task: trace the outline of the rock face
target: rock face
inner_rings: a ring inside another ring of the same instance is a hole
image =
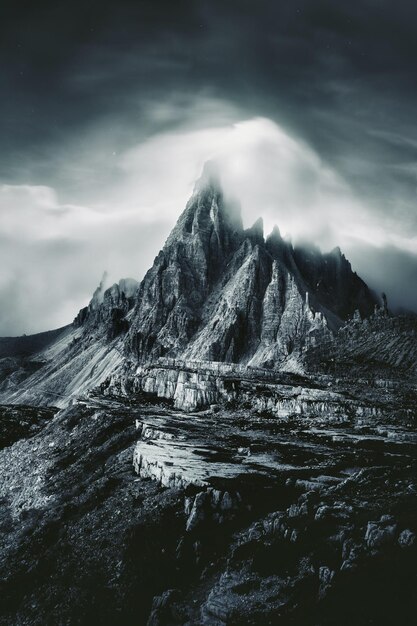
[[[243,230],[239,209],[235,205],[226,202],[215,174],[207,167],[193,195],[166,243],[140,285],[126,341],[127,354],[140,361],[148,361],[160,357],[180,357],[187,360],[206,360],[278,367],[287,362],[296,362],[303,349],[339,327],[357,309],[364,317],[374,311],[375,299],[365,284],[351,269],[350,265],[338,250],[323,256],[316,250],[295,249],[282,239],[277,228],[264,241],[262,220],[258,220],[251,229]]]
[[[381,414],[381,409],[372,403],[368,406],[354,400],[354,389],[352,385],[347,396],[343,387],[341,394],[330,380],[315,381],[314,379],[292,375],[285,372],[278,373],[258,368],[211,362],[191,362],[169,359],[160,359],[157,363],[138,367],[135,375],[130,384],[130,390],[135,393],[142,392],[151,396],[172,400],[175,408],[187,411],[219,404],[238,405],[254,409],[261,413],[267,413],[278,418],[288,419],[292,416],[301,416],[307,418],[326,416],[327,420],[342,421],[347,407],[352,415],[370,417]],[[123,390],[110,384],[103,392],[120,394]],[[400,411],[397,405],[396,411],[399,418]],[[407,406],[403,400],[402,407]],[[327,387],[330,381],[332,388]]]
[[[94,293],[93,297],[88,306],[80,310],[74,321],[74,327],[82,327],[88,331],[106,335],[109,340],[113,339],[122,333],[127,331],[128,327],[126,316],[134,304],[134,296],[137,290],[139,283],[132,278],[122,279],[107,289],[104,289],[104,278]]]
[[[128,316],[133,306],[134,297],[138,284],[134,279],[124,279],[104,290],[103,281],[95,292],[89,305],[80,311],[73,324],[54,333],[52,339],[46,333],[18,342],[17,351],[22,343],[39,346],[40,350],[25,357],[0,359],[0,397],[3,402],[19,404],[66,406],[74,397],[100,384],[121,365],[123,358],[123,338],[128,328]]]

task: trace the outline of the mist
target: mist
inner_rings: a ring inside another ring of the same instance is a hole
[[[0,229],[2,241],[0,257],[1,334],[6,335],[38,332],[70,323],[81,307],[87,304],[104,271],[108,271],[110,283],[128,276],[140,280],[152,262],[185,205],[206,161],[211,160],[217,162],[225,195],[241,202],[244,225],[248,227],[259,217],[263,217],[266,236],[275,225],[295,243],[312,242],[326,252],[338,244],[353,263],[354,269],[376,289],[386,291],[392,307],[417,307],[415,291],[408,288],[417,266],[416,236],[406,232],[395,216],[385,216],[383,223],[378,212],[355,194],[346,181],[305,142],[293,137],[273,121],[263,118],[254,118],[219,127],[194,128],[162,133],[115,155],[110,152],[106,168],[111,175],[106,184],[84,194],[90,204],[62,204],[56,190],[47,186],[5,185],[0,186]],[[409,269],[400,282],[401,269],[405,260]],[[390,272],[385,269],[389,257]],[[93,162],[87,154],[86,161]]]

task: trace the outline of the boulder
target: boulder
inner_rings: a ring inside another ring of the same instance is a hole
[[[413,532],[409,529],[404,529],[400,534],[398,538],[398,542],[401,547],[404,548],[408,548],[412,547],[415,543],[416,537],[415,533]]]
[[[383,547],[394,543],[397,533],[397,525],[392,517],[384,514],[379,521],[372,521],[368,522],[365,537],[365,541],[368,548],[372,550],[378,550]]]

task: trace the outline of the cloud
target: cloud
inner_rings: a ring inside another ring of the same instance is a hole
[[[227,194],[240,200],[244,221],[247,227],[261,215],[264,219],[267,233],[276,224],[295,240],[312,240],[326,249],[339,245],[349,248],[355,243],[368,244],[375,246],[393,245],[417,254],[415,235],[398,220],[398,212],[388,213],[376,211],[373,203],[359,196],[348,180],[346,180],[309,145],[270,119],[254,118],[224,125],[202,128],[185,128],[159,133],[115,156],[114,167],[117,173],[100,201],[101,210],[110,212],[117,206],[119,211],[140,212],[142,222],[152,222],[157,216],[168,224],[173,224],[192,191],[194,184],[207,160],[218,161],[223,186]]]
[[[0,299],[2,303],[0,313],[0,335],[5,336],[39,332],[64,325],[72,321],[79,309],[87,304],[105,269],[109,268],[110,278],[115,281],[122,277],[142,275],[144,270],[143,259],[148,263],[162,243],[161,233],[166,230],[157,219],[150,225],[141,223],[140,215],[127,212],[108,214],[83,206],[61,205],[54,190],[50,188],[40,187],[2,185],[0,190]]]
[[[140,279],[151,264],[187,201],[206,161],[214,159],[219,163],[223,185],[227,195],[240,200],[245,224],[249,226],[261,215],[264,219],[267,233],[276,224],[296,241],[312,241],[326,250],[338,245],[353,259],[355,269],[380,290],[382,284],[395,305],[414,306],[414,300],[406,295],[410,288],[409,280],[400,281],[411,272],[401,274],[401,262],[413,267],[417,258],[417,239],[413,230],[406,230],[395,214],[379,214],[368,200],[359,196],[348,182],[308,144],[270,119],[255,118],[214,126],[216,106],[221,119],[228,120],[232,114],[231,108],[212,101],[204,104],[201,100],[195,104],[195,111],[209,111],[213,114],[205,127],[192,124],[156,134],[124,150],[112,151],[112,137],[96,130],[84,140],[85,150],[77,154],[77,144],[67,147],[66,160],[77,164],[81,181],[89,171],[90,189],[73,187],[77,202],[69,203],[52,186],[20,185],[0,185],[0,297],[2,302],[0,334],[5,335],[36,332],[59,326],[71,321],[79,309],[87,304],[105,269],[113,281],[126,276]],[[395,258],[394,271],[386,272],[385,261]],[[164,115],[170,115],[166,102]],[[71,195],[68,185],[65,196]]]
[[[349,252],[350,259],[356,266],[361,268],[361,275],[377,292],[386,292],[388,296],[388,306],[395,311],[399,309],[407,309],[417,311],[417,291],[415,287],[417,283],[417,254],[389,244],[382,249],[377,247],[356,245],[351,248]]]

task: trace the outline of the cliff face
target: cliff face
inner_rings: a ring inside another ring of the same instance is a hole
[[[364,317],[373,310],[376,301],[364,282],[352,271],[350,265],[338,250],[327,255],[300,248],[294,249],[291,244],[282,239],[277,228],[264,241],[262,220],[258,220],[251,229],[243,230],[239,209],[225,200],[219,182],[213,174],[207,171],[197,185],[193,195],[166,243],[142,282],[137,296],[126,341],[126,353],[142,363],[160,357],[179,357],[188,360],[209,360],[249,364],[258,366],[279,367],[290,360],[296,363],[304,348],[337,328],[358,309]]]
[[[297,266],[302,275],[308,289],[315,294],[319,301],[343,320],[353,316],[355,309],[359,311],[362,317],[367,317],[373,312],[375,301],[370,295],[368,287],[353,271],[349,262],[338,247],[326,254],[321,254],[320,250],[310,245],[302,248],[295,248],[294,253],[294,258]]]
[[[127,339],[128,352],[140,358],[161,356],[167,353],[178,354],[185,349],[201,323],[202,311],[205,301],[219,280],[226,263],[238,248],[242,239],[243,230],[240,215],[232,210],[226,210],[221,192],[216,183],[210,178],[199,183],[194,194],[168,239],[141,283],[132,320],[132,326]]]
[[[103,280],[94,293],[92,298],[88,306],[80,310],[74,321],[73,325],[98,335],[105,335],[109,340],[113,339],[128,329],[128,324],[126,316],[134,304],[134,297],[139,284],[136,280],[130,278],[123,279],[104,290]]]

